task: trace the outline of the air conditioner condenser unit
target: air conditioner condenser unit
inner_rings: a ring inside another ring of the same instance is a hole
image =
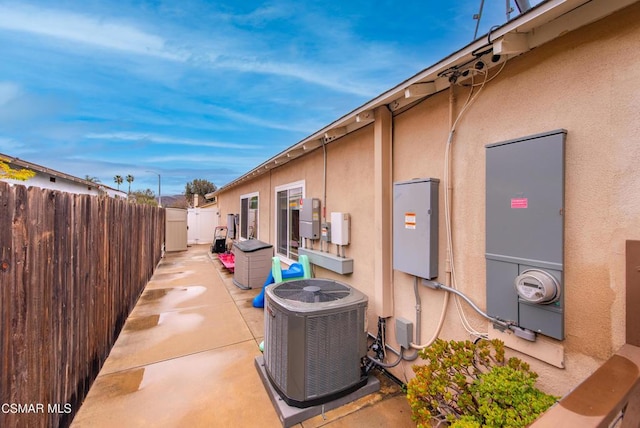
[[[280,283],[266,288],[264,362],[266,374],[273,387],[288,405],[302,408],[325,403],[355,391],[367,383],[367,377],[361,371],[361,359],[366,355],[367,337],[365,322],[368,299],[363,293],[347,285],[329,279],[307,279]]]

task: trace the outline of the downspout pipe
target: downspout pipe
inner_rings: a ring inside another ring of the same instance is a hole
[[[323,193],[322,210],[322,214],[323,222],[326,222],[326,213],[327,191],[327,158],[326,141],[323,140],[322,146],[323,148]]]
[[[323,157],[323,188],[322,211],[322,223],[326,223],[326,213],[327,191],[327,159],[326,140],[322,139]],[[324,241],[320,238],[320,251],[325,251],[324,246]],[[329,249],[329,245],[327,242],[327,252]]]

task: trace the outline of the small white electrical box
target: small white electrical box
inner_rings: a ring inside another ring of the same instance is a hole
[[[335,212],[331,212],[331,243],[338,245],[348,245],[350,240],[350,215],[347,213]]]

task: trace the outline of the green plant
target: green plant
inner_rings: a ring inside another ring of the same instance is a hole
[[[487,373],[481,375],[472,383],[471,392],[479,404],[480,421],[486,426],[497,427],[523,427],[531,423],[545,410],[555,403],[556,397],[544,393],[534,387],[537,376],[536,372],[531,372],[527,364],[515,358],[511,358],[507,365],[495,367]]]
[[[6,160],[0,159],[0,179],[5,178],[18,180],[25,181],[35,176],[36,174],[35,172],[27,169],[14,169],[10,167]]]
[[[524,427],[555,402],[557,398],[540,392],[534,385],[538,375],[531,371],[527,364],[516,358],[505,361],[504,352],[504,344],[498,340],[483,340],[475,344],[469,341],[444,341],[439,339],[430,346],[420,352],[420,357],[428,362],[424,365],[415,365],[413,369],[416,375],[407,385],[407,397],[412,410],[412,417],[419,427],[430,427],[433,421],[446,422],[457,428],[494,427],[504,426],[515,427]]]

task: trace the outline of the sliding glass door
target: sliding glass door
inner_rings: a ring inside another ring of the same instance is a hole
[[[300,244],[299,223],[299,213],[304,191],[304,182],[298,182],[276,188],[276,217],[277,239],[277,254],[291,260],[298,260],[298,248]]]

